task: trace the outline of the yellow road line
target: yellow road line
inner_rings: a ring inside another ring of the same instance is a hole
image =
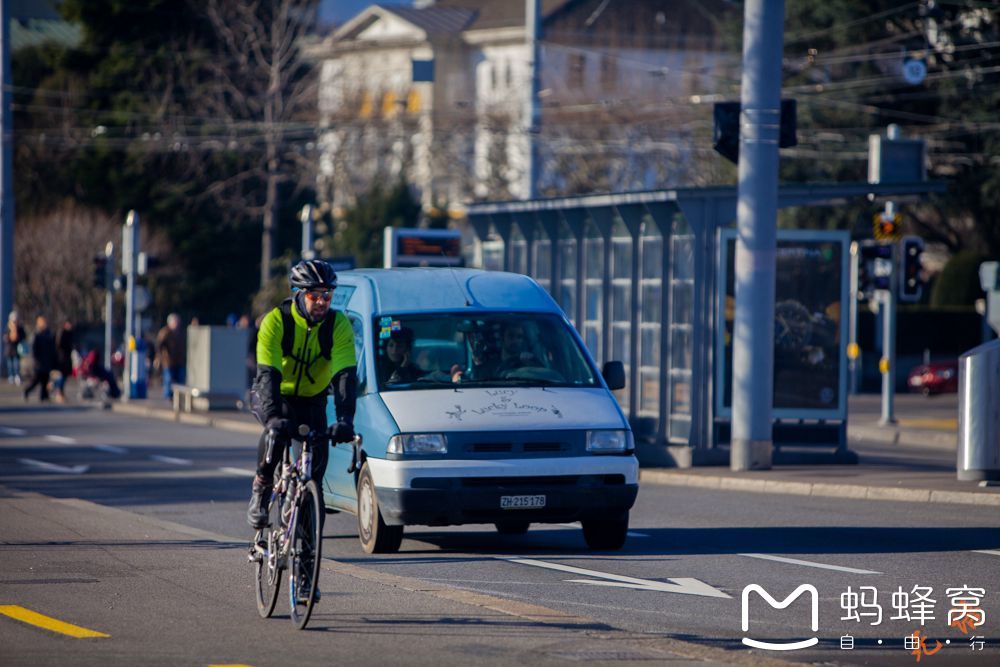
[[[109,637],[110,635],[67,623],[38,613],[17,605],[0,605],[0,613],[16,620],[48,630],[77,638],[98,638]]]
[[[940,430],[953,430],[957,429],[957,418],[900,418],[899,422],[901,426],[913,428],[920,428]]]

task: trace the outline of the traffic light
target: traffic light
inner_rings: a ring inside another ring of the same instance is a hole
[[[859,256],[858,279],[858,291],[866,293],[876,290],[889,290],[891,286],[893,249],[893,244],[865,242],[861,246]]]
[[[899,213],[889,215],[883,212],[874,214],[873,234],[874,238],[879,241],[895,241],[899,240],[902,232],[902,219]]]
[[[93,287],[101,289],[108,289],[107,278],[107,258],[103,255],[98,255],[93,257]]]
[[[719,153],[734,163],[738,163],[739,153],[741,102],[718,102],[714,104],[713,115],[714,122],[713,137],[713,148]],[[797,145],[797,104],[795,99],[784,99],[780,101],[779,132],[779,148],[793,147]]]
[[[902,241],[900,257],[900,280],[899,301],[918,302],[922,295],[922,285],[921,272],[922,266],[921,257],[924,246],[922,239],[914,236],[907,236]]]

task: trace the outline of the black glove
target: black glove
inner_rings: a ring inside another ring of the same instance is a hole
[[[337,443],[344,443],[351,442],[355,437],[355,432],[352,424],[344,421],[339,421],[329,428],[329,431],[332,442]]]
[[[288,436],[290,432],[290,424],[289,420],[275,417],[268,420],[266,426],[272,437],[280,438],[284,438]]]

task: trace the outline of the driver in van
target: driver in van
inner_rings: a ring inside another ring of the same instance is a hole
[[[511,321],[503,324],[500,339],[500,352],[498,357],[495,352],[489,356],[485,354],[477,355],[475,344],[473,348],[472,368],[468,379],[493,379],[502,378],[504,373],[516,369],[528,366],[541,366],[542,364],[534,354],[528,349],[526,333],[523,324],[517,321]],[[458,365],[451,368],[452,382],[461,382],[465,373]]]

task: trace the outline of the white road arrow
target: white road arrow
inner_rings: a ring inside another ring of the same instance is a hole
[[[661,592],[685,594],[729,599],[731,596],[705,583],[693,578],[670,578],[668,583],[600,572],[571,566],[524,558],[503,558],[511,562],[592,577],[600,579],[596,581],[587,579],[569,579],[570,582],[602,586],[618,587]]]
[[[22,458],[18,461],[25,465],[36,468],[42,471],[64,474],[81,474],[86,472],[90,469],[88,465],[63,466],[47,462],[32,459]]]

